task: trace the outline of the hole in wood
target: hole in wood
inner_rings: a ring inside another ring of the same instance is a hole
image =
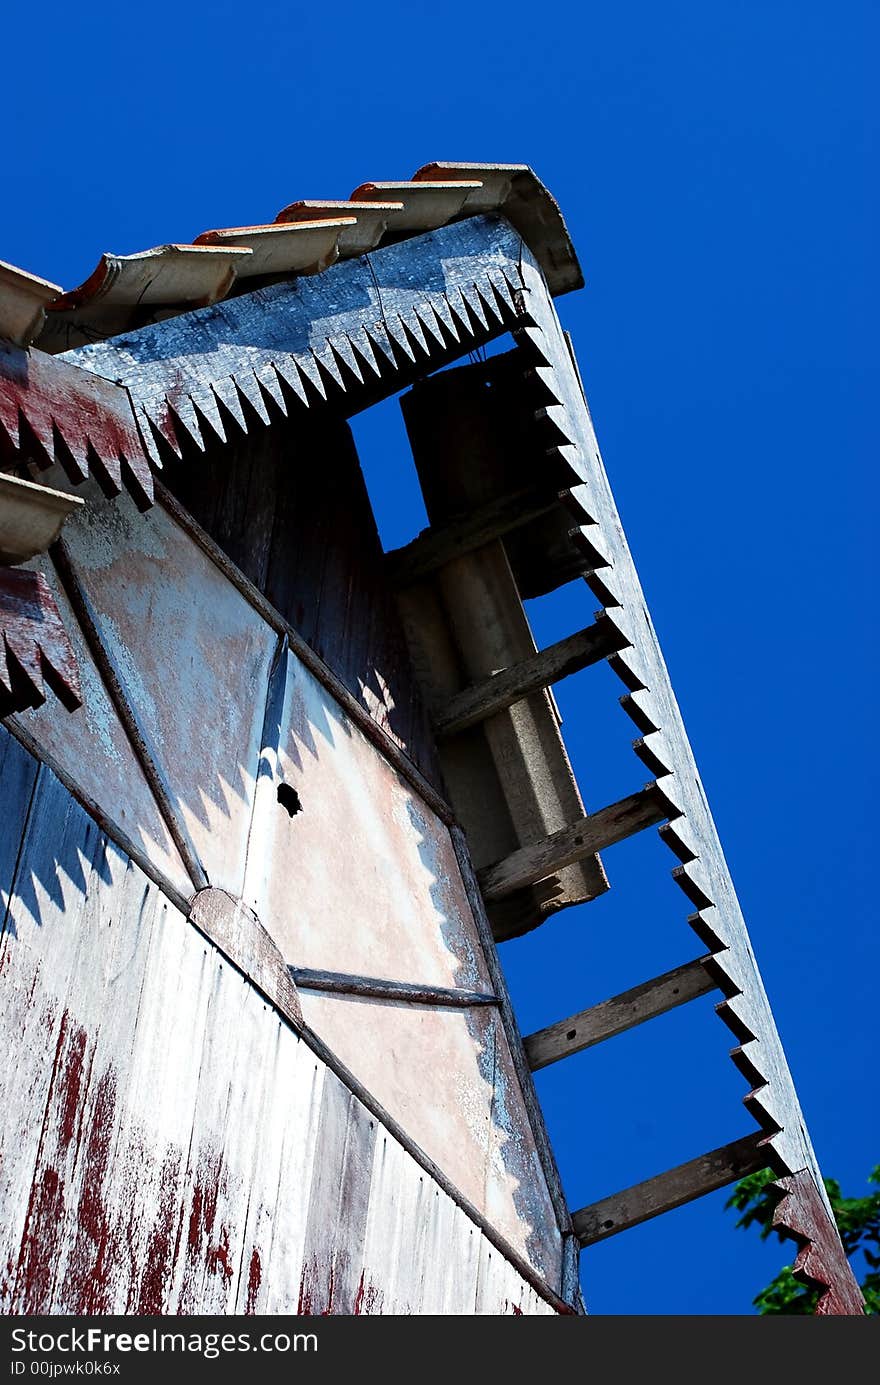
[[[602,1225],[603,1229],[610,1230],[615,1225],[614,1221],[609,1219],[603,1222]]]
[[[302,804],[298,794],[293,787],[285,783],[279,783],[277,791],[277,799],[279,803],[287,812],[291,818],[303,810]]]
[[[569,1031],[567,1031],[566,1038],[569,1042],[575,1039],[577,1035],[577,1029],[573,1029]]]

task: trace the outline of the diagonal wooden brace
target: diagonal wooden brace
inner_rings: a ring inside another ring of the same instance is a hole
[[[568,826],[535,843],[520,848],[502,860],[482,869],[478,875],[484,898],[490,900],[503,898],[607,847],[625,839],[646,828],[676,816],[678,811],[655,782],[638,792]]]

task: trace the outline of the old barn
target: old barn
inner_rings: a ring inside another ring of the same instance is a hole
[[[860,1295],[843,1253],[739,907],[596,441],[572,346],[553,300],[581,286],[581,271],[556,202],[526,166],[429,164],[405,182],[364,183],[345,201],[298,201],[269,224],[207,231],[193,243],[109,256],[72,292],[0,265],[0,920],[0,1111],[0,1310],[5,1313],[579,1314],[579,1250],[766,1166],[781,1180],[780,1222],[800,1242],[799,1270],[823,1289],[819,1312],[859,1313]],[[730,1111],[731,1142],[584,1208],[567,1204],[531,1073],[711,991],[735,1041],[748,1115]],[[632,957],[632,989],[523,1038],[504,980],[504,942],[607,890],[616,842],[659,827],[700,954],[682,929],[682,966],[653,978]],[[644,786],[585,808],[565,750],[552,685],[606,659],[619,677]],[[430,525],[403,548],[383,552],[348,419],[397,393]],[[584,593],[582,628],[537,649],[522,602],[576,581]]]

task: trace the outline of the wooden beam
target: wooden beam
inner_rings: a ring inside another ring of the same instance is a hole
[[[529,488],[503,496],[459,519],[434,530],[426,530],[405,547],[387,552],[386,561],[389,579],[396,586],[409,585],[426,577],[456,558],[482,547],[507,533],[552,510],[558,503],[557,494],[544,488]]]
[[[495,994],[461,989],[417,984],[378,978],[289,966],[291,977],[298,988],[377,999],[401,1001],[411,1003],[463,1008],[482,1006],[497,1006],[499,1002]]]
[[[434,728],[438,737],[445,737],[465,729],[512,705],[525,697],[609,656],[627,645],[626,639],[604,612],[594,624],[471,686],[454,696],[434,718]]]
[[[520,848],[502,860],[482,869],[478,875],[484,898],[489,900],[502,898],[549,876],[571,864],[676,815],[676,810],[655,782],[638,792],[568,826],[535,843]]]
[[[574,1212],[572,1218],[575,1232],[582,1247],[593,1244],[730,1184],[768,1166],[765,1133],[757,1131],[749,1135],[634,1186]]]
[[[534,1071],[637,1026],[680,1005],[716,989],[716,983],[704,967],[705,958],[700,958],[672,970],[543,1029],[526,1036],[523,1041],[530,1067]]]

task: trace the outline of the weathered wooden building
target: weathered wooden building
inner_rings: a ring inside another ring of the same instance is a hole
[[[407,183],[364,183],[346,202],[294,202],[271,225],[229,229],[101,263],[73,292],[0,266],[0,774],[0,1017],[6,1061],[0,1069],[0,1307],[4,1313],[579,1313],[578,1249],[759,1168],[772,1167],[784,1193],[777,1216],[800,1242],[799,1269],[823,1288],[822,1313],[861,1311],[737,902],[598,449],[571,345],[552,299],[581,285],[580,269],[555,201],[527,167],[427,164]],[[747,1083],[751,1133],[586,1209],[566,1205],[530,1072],[714,989]],[[633,971],[634,990],[522,1039],[495,946],[609,887],[600,851],[655,825],[669,848],[703,955],[654,980]],[[586,810],[569,765],[550,688],[558,680],[607,658],[620,678],[648,786]],[[406,387],[401,404],[430,523],[405,549],[383,553],[347,419]],[[584,587],[584,628],[538,651],[522,601],[576,580]],[[510,333],[510,349],[486,357],[479,348]]]

